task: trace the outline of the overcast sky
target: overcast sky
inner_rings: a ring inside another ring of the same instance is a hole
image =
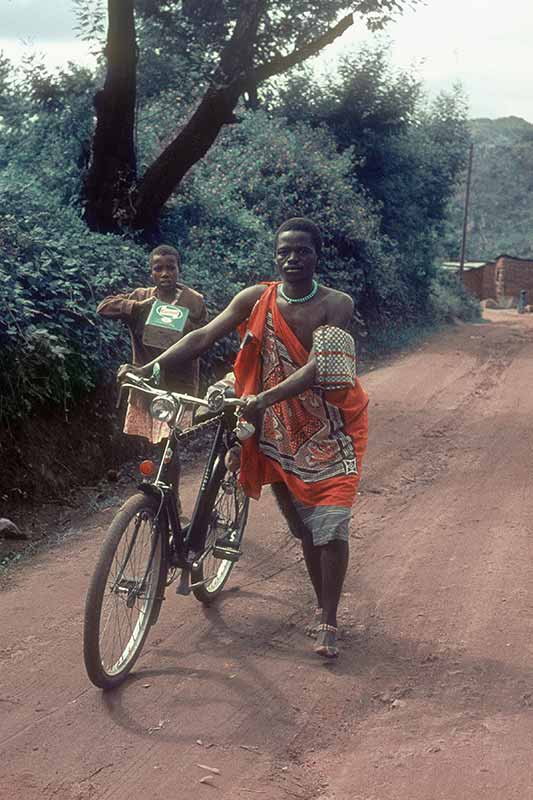
[[[457,80],[461,81],[469,98],[472,117],[497,117],[513,115],[533,120],[533,0],[425,0],[424,4],[406,13],[386,30],[391,46],[392,62],[402,67],[415,64],[430,93],[449,87]],[[90,64],[90,57],[86,45],[75,38],[74,3],[70,0],[0,0],[0,50],[13,59],[18,59],[31,48],[41,51],[50,67],[64,64],[69,60]],[[321,57],[321,62],[334,69],[335,61],[342,53],[372,39],[359,22]]]

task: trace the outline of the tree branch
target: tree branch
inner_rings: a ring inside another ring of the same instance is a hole
[[[320,36],[304,45],[300,48],[285,56],[278,56],[270,61],[257,67],[252,73],[251,78],[254,83],[258,84],[276,75],[284,72],[319,52],[325,47],[330,44],[339,37],[353,24],[354,20],[353,14],[351,13],[343,18],[333,27]]]
[[[211,84],[192,116],[175,138],[151,165],[138,185],[134,203],[135,207],[133,222],[134,227],[144,228],[152,224],[158,217],[163,206],[191,167],[201,159],[213,144],[223,126],[235,120],[233,112],[246,85],[246,77],[251,71],[254,44],[260,20],[266,9],[266,0],[245,0],[241,5],[241,11],[232,35],[223,51]]]
[[[231,38],[222,53],[219,65],[213,76],[213,80],[192,116],[174,139],[151,165],[138,185],[134,202],[133,227],[148,228],[158,217],[164,205],[187,173],[206,153],[213,144],[223,126],[235,120],[233,112],[243,92],[274,75],[279,74],[317,53],[344,33],[353,23],[353,15],[349,14],[320,36],[286,56],[279,56],[255,69],[252,65],[253,51],[260,19],[265,10],[267,0],[249,0],[243,2],[241,12]]]

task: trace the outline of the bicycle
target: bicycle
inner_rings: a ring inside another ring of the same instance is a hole
[[[153,396],[149,411],[155,419],[167,422],[170,432],[158,467],[152,464],[154,479],[147,475],[135,494],[124,503],[110,524],[89,587],[85,608],[83,648],[86,671],[93,684],[102,689],[112,689],[124,681],[140,655],[150,629],[157,621],[167,587],[179,578],[176,593],[187,595],[192,591],[199,601],[208,605],[221,593],[237,560],[247,520],[249,501],[239,484],[237,473],[228,471],[225,465],[225,454],[240,441],[253,433],[254,427],[240,418],[239,409],[243,401],[229,396],[221,389],[213,389],[206,399],[159,389],[132,373],[127,373],[123,389],[134,389]],[[189,525],[182,525],[173,488],[166,477],[179,457],[180,441],[192,431],[213,424],[216,429]],[[212,413],[212,418],[183,433],[178,425],[188,404]],[[231,550],[220,546],[220,539],[232,542]]]

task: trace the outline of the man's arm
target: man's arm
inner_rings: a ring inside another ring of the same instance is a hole
[[[119,380],[121,379],[125,371],[131,371],[144,377],[150,377],[156,362],[168,369],[197,358],[206,351],[219,339],[232,332],[243,322],[248,318],[256,301],[260,298],[265,290],[265,286],[254,286],[239,292],[233,299],[224,311],[204,326],[189,333],[156,358],[142,367],[137,367],[133,369],[128,365],[119,371]]]
[[[332,296],[327,311],[327,320],[326,324],[332,326],[341,328],[346,331],[350,329],[354,314],[354,302],[350,296],[341,292],[336,292]]]

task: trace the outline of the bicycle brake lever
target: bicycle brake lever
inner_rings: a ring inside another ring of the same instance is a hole
[[[123,385],[121,384],[119,388],[119,389],[115,406],[116,410],[120,407],[122,400],[123,393],[124,389]]]
[[[255,434],[256,428],[252,423],[242,418],[242,413],[237,412],[237,424],[235,430],[235,434],[238,440],[241,442],[245,441]]]

